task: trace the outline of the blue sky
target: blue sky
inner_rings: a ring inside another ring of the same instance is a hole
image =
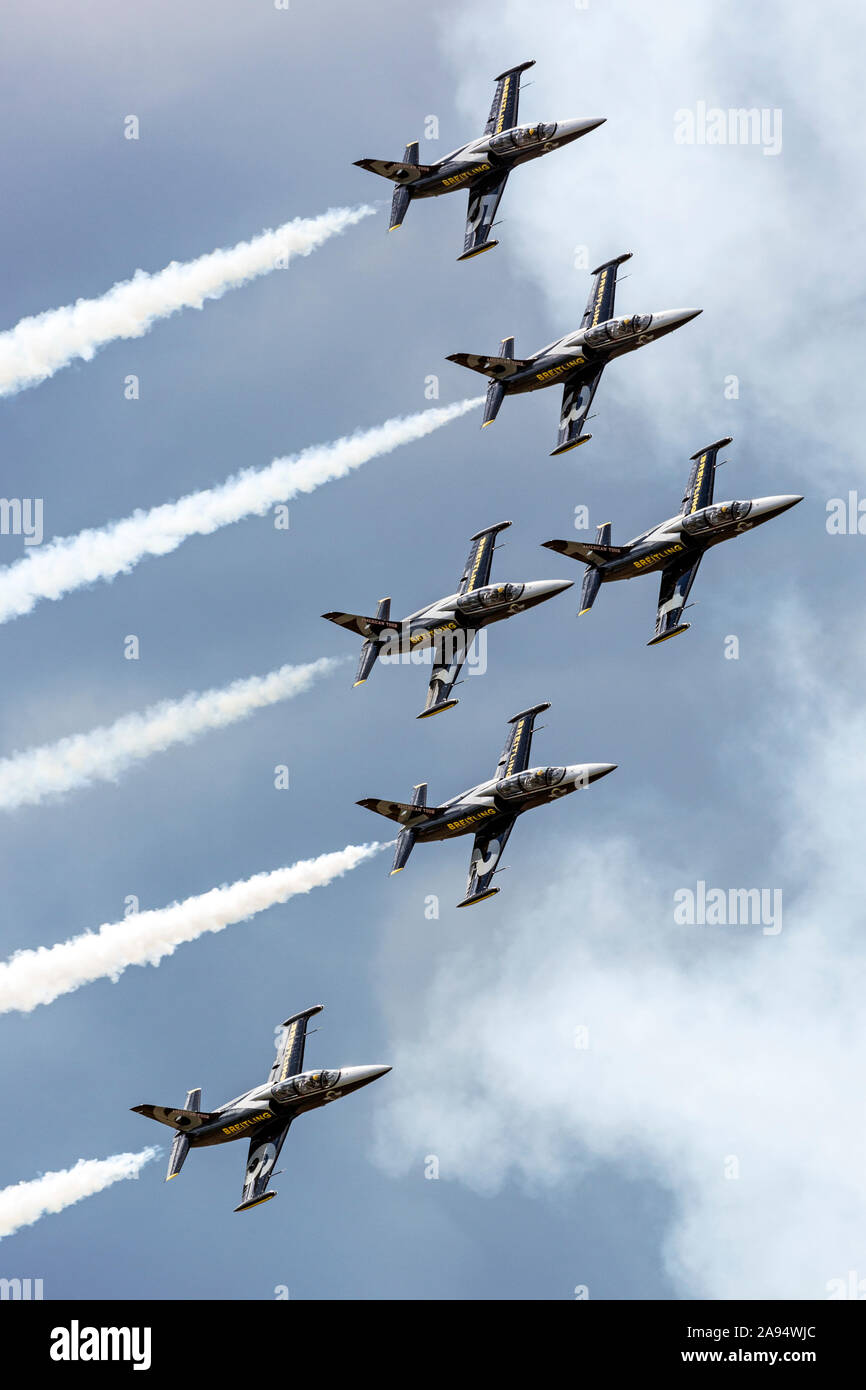
[[[269,1299],[281,1284],[296,1298],[569,1298],[580,1284],[594,1297],[818,1296],[862,1251],[862,1127],[850,1104],[865,1041],[853,986],[863,968],[860,910],[862,536],[827,536],[826,501],[859,486],[861,445],[850,380],[864,286],[852,239],[864,212],[848,123],[859,79],[851,59],[863,22],[834,2],[817,15],[772,4],[756,34],[749,6],[534,5],[505,4],[493,38],[484,6],[190,3],[180,12],[161,0],[141,11],[93,4],[89,23],[58,2],[11,16],[2,60],[4,325],[300,216],[391,194],[352,159],[395,156],[437,114],[435,157],[482,130],[495,72],[535,56],[523,117],[608,116],[587,140],[517,173],[502,204],[499,249],[462,266],[463,196],[418,204],[391,238],[383,211],[303,260],[4,401],[6,495],[44,497],[46,535],[68,535],[220,481],[235,471],[425,406],[424,379],[438,373],[442,403],[476,390],[446,353],[490,350],[509,332],[527,352],[578,326],[589,285],[574,248],[597,260],[634,250],[617,303],[622,312],[702,305],[698,321],[605,375],[588,447],[552,461],[559,392],[507,401],[490,431],[472,415],[292,504],[288,533],[265,518],[241,523],[5,626],[0,754],[51,741],[187,691],[357,648],[318,615],[337,608],[366,612],[386,592],[402,613],[453,589],[473,531],[512,518],[494,573],[507,580],[581,576],[538,543],[572,531],[578,504],[624,539],[676,510],[693,451],[731,433],[717,496],[804,492],[802,506],[704,562],[687,637],[651,650],[655,581],[608,588],[578,625],[574,590],[490,634],[488,673],[465,680],[456,712],[418,725],[426,673],[382,668],[353,692],[350,667],[293,701],[147,763],[119,781],[9,816],[3,828],[5,955],[120,918],[129,893],[148,908],[383,833],[358,797],[403,797],[424,778],[434,801],[490,774],[514,711],[550,699],[538,762],[615,761],[620,769],[589,793],[526,819],[510,841],[501,895],[470,913],[458,912],[470,842],[421,848],[398,880],[381,857],[309,896],[22,1017],[1,1019],[6,1125],[0,1184],[164,1139],[127,1108],[144,1100],[177,1105],[193,1085],[214,1105],[265,1078],[276,1022],[315,1001],[327,1006],[306,1054],[311,1064],[393,1063],[389,1078],[294,1127],[283,1153],[278,1201],[236,1217],[245,1144],[192,1154],[180,1181],[163,1187],[163,1163],[2,1243],[2,1274],[43,1278],[46,1296]],[[783,890],[785,929],[676,927],[672,894],[697,882]],[[697,103],[782,109],[783,150],[676,146],[673,113]],[[571,1033],[586,1023],[594,1041],[576,1068]],[[23,553],[21,538],[0,536],[0,564]],[[123,660],[125,635],[139,635],[141,660]],[[290,766],[291,790],[274,790],[273,768]],[[141,400],[124,400],[126,374],[140,376]],[[127,114],[140,116],[140,141],[122,138]],[[424,1179],[429,1154],[440,1157],[440,1180]],[[742,1177],[719,1176],[733,1154]]]

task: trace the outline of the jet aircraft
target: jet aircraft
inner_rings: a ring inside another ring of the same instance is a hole
[[[467,189],[469,202],[463,254],[457,259],[466,260],[496,246],[499,242],[488,239],[509,174],[517,166],[570,143],[598,127],[606,119],[570,120],[529,125],[517,125],[521,74],[535,64],[532,59],[498,75],[493,102],[483,134],[430,165],[419,163],[419,142],[407,143],[402,162],[371,159],[356,160],[355,165],[392,181],[397,185],[393,193],[389,231],[400,227],[411,201]]]
[[[132,1107],[135,1112],[169,1126],[176,1132],[168,1161],[167,1181],[177,1176],[191,1147],[205,1147],[241,1139],[250,1139],[241,1202],[234,1211],[245,1211],[278,1195],[266,1190],[290,1126],[299,1115],[343,1097],[390,1072],[389,1065],[368,1065],[316,1071],[304,1070],[304,1053],[309,1019],[323,1010],[317,1004],[283,1021],[276,1057],[266,1081],[213,1111],[200,1110],[201,1089],[190,1090],[182,1110],[146,1104]]]
[[[433,648],[432,667],[425,708],[417,717],[426,718],[452,708],[459,702],[451,697],[467,654],[479,630],[542,603],[571,586],[571,581],[542,581],[490,584],[491,564],[497,535],[513,523],[506,521],[477,532],[471,539],[469,554],[456,591],[394,623],[390,617],[390,598],[380,599],[375,619],[342,612],[329,612],[321,616],[365,638],[354,686],[365,683],[378,657],[384,655],[405,655]]]
[[[709,548],[762,524],[788,510],[803,499],[798,495],[776,495],[741,501],[713,503],[714,484],[720,450],[732,442],[728,436],[693,454],[692,465],[679,513],[623,545],[610,545],[611,523],[599,525],[595,542],[586,543],[555,539],[542,543],[548,548],[583,562],[587,567],[582,586],[580,614],[590,611],[602,583],[660,571],[661,579],[654,638],[646,645],[655,645],[687,630],[691,624],[682,622],[682,615],[703,555]]]
[[[472,833],[474,842],[465,897],[457,906],[463,907],[477,903],[500,891],[491,884],[507,841],[518,815],[585,787],[615,770],[616,764],[595,763],[553,767],[528,767],[535,717],[550,707],[546,702],[513,715],[504,748],[492,777],[438,806],[427,806],[427,783],[417,784],[410,804],[372,799],[359,800],[359,805],[397,822],[400,826],[391,873],[396,874],[404,868],[415,843],[446,839]]]
[[[680,309],[614,317],[617,268],[633,255],[628,252],[593,269],[593,283],[580,327],[524,359],[514,357],[514,337],[503,338],[499,357],[461,353],[450,354],[447,359],[489,377],[482,429],[493,422],[506,394],[519,394],[557,385],[564,386],[557,444],[550,456],[559,455],[588,441],[593,436],[581,433],[605,366],[614,359],[667,335],[702,313],[701,309]]]

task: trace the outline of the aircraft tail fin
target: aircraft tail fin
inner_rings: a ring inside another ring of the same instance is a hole
[[[376,617],[371,617],[340,611],[334,611],[323,614],[323,618],[349,629],[366,638],[380,635],[381,631],[391,626],[390,617],[390,598],[384,598],[378,602]]]
[[[165,1181],[175,1178],[180,1172],[189,1151],[190,1146],[187,1134],[179,1131],[175,1135],[169,1157]],[[184,1108],[185,1112],[200,1113],[201,1095],[201,1088],[194,1088],[188,1092]]]
[[[389,222],[389,232],[398,229],[402,224],[408,209],[411,198],[410,188],[402,181],[397,183],[392,198],[391,212]],[[403,164],[405,169],[416,169],[420,171],[418,141],[406,145]]]
[[[412,829],[403,829],[398,836],[391,873],[393,875],[402,871],[405,867],[416,841],[416,832]]]
[[[360,685],[366,681],[379,655],[382,633],[394,630],[390,620],[390,598],[384,598],[379,601],[375,618],[337,611],[327,613],[321,616],[366,638],[362,649],[354,685]]]
[[[423,783],[416,786],[410,803],[387,801],[370,798],[360,800],[356,804],[401,824],[404,828],[399,837],[393,872],[403,867],[414,842],[414,833],[411,842],[406,841],[402,864],[397,865],[397,859],[401,852],[401,843],[404,831],[410,830],[443,813],[443,807],[427,807],[427,784]]]
[[[615,546],[610,544],[611,528],[610,523],[603,523],[597,527],[596,541],[591,543],[573,541],[555,540],[544,542],[544,546],[581,562],[587,566],[582,585],[579,614],[583,614],[589,611],[593,605],[603,580],[602,569],[607,562],[628,554],[629,546]]]
[[[603,578],[600,571],[597,567],[588,567],[585,572],[581,590],[579,616],[586,613],[592,608]]]
[[[461,352],[448,355],[446,359],[497,381],[509,378],[530,365],[530,359],[519,359],[514,356],[514,337],[509,337],[501,341],[502,352],[498,355],[493,356]]]

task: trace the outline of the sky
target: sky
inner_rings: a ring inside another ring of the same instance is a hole
[[[146,910],[390,833],[354,802],[368,796],[404,799],[424,779],[433,803],[491,775],[514,712],[550,700],[532,761],[618,763],[589,793],[524,818],[509,842],[499,896],[459,912],[471,841],[419,847],[404,874],[389,880],[387,851],[304,896],[32,1011],[0,1017],[3,1187],[87,1160],[164,1145],[140,1173],[2,1240],[0,1276],[42,1278],[46,1298],[610,1299],[826,1296],[853,1268],[864,1281],[864,979],[862,534],[830,534],[827,505],[862,488],[856,374],[864,284],[856,240],[865,210],[854,109],[866,20],[848,3],[747,5],[509,0],[491,25],[486,6],[219,1],[77,8],[13,6],[1,55],[3,324],[106,291],[117,281],[247,239],[289,219],[375,201],[378,213],[279,270],[3,400],[5,496],[44,498],[45,537],[72,535],[217,484],[240,470],[477,392],[448,352],[490,352],[509,333],[524,354],[579,326],[593,265],[630,249],[616,305],[624,313],[700,305],[704,313],[680,332],[610,368],[595,399],[591,444],[553,460],[559,391],[508,400],[484,434],[476,411],[291,503],[287,531],[268,514],[239,522],[4,625],[0,759],[108,724],[159,703],[323,657],[358,656],[354,638],[320,619],[330,609],[367,612],[387,593],[398,616],[455,589],[472,533],[510,518],[493,570],[498,580],[581,578],[579,569],[539,545],[609,519],[620,542],[676,511],[693,452],[731,434],[717,498],[803,493],[799,507],[704,560],[685,637],[652,649],[656,581],[608,587],[578,623],[576,589],[489,633],[487,670],[465,677],[454,712],[419,724],[427,672],[382,666],[356,691],[349,661],[292,698],[142,761],[116,778],[3,814],[4,953],[51,944],[121,918],[132,894]],[[162,1184],[169,1137],[128,1109],[144,1101],[177,1106],[195,1085],[213,1106],[266,1079],[279,1020],[321,1002],[309,1065],[392,1064],[387,1078],[294,1126],[282,1154],[277,1202],[237,1217],[246,1144],[192,1153],[178,1182]],[[399,234],[386,235],[390,186],[351,165],[359,157],[395,158],[416,137],[427,163],[482,131],[496,73],[530,57],[521,119],[608,118],[591,136],[516,172],[501,204],[496,250],[462,265],[463,194],[413,205]],[[781,149],[677,142],[677,114],[699,107],[781,112]],[[676,896],[698,886],[782,895],[775,924],[681,923]],[[27,552],[21,536],[0,535],[0,573]]]

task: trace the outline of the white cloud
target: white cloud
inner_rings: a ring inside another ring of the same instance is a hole
[[[847,653],[842,672],[824,680],[795,657],[798,650],[817,651],[801,613],[776,616],[780,682],[742,747],[744,775],[754,775],[756,796],[775,783],[774,815],[782,819],[777,837],[768,830],[763,882],[784,889],[784,928],[779,936],[763,936],[759,927],[678,927],[673,920],[673,891],[701,877],[693,862],[708,853],[699,827],[683,826],[675,804],[666,809],[673,847],[667,864],[649,858],[635,839],[603,840],[586,835],[563,855],[561,838],[499,898],[451,957],[441,957],[429,988],[410,1000],[385,1004],[393,1024],[394,1084],[380,1122],[378,1149],[382,1165],[399,1172],[435,1151],[443,1176],[487,1192],[512,1177],[579,1196],[581,1174],[602,1164],[657,1182],[671,1192],[674,1214],[663,1256],[675,1285],[683,1297],[826,1297],[828,1283],[861,1264],[866,1232],[866,1134],[861,1100],[866,1034],[862,1001],[866,946],[863,930],[866,866],[861,844],[866,802],[861,760],[849,754],[866,743],[866,713],[859,698],[866,666],[861,653]],[[751,887],[735,862],[722,874],[722,887]],[[574,1047],[578,1027],[589,1029],[589,1048]]]
[[[492,27],[488,7],[475,4],[451,16],[441,38],[458,80],[457,96],[466,137],[480,130],[489,105],[493,74],[514,61],[536,58],[521,105],[521,120],[606,116],[607,124],[571,146],[516,171],[502,203],[501,247],[496,252],[536,283],[547,301],[550,336],[577,326],[590,287],[587,272],[574,269],[574,247],[587,245],[590,266],[629,249],[635,253],[617,300],[622,313],[697,305],[705,314],[669,338],[610,369],[596,399],[595,447],[622,438],[617,404],[632,404],[645,418],[646,439],[662,445],[675,471],[695,448],[728,431],[746,448],[745,421],[758,415],[767,431],[794,430],[810,453],[749,460],[749,467],[771,466],[779,478],[798,468],[823,488],[852,476],[851,440],[859,437],[859,408],[847,365],[859,355],[859,316],[850,308],[863,291],[862,259],[853,251],[866,215],[859,128],[849,115],[859,108],[866,14],[841,0],[797,9],[776,0],[762,7],[759,23],[752,5],[695,5],[686,0],[662,0],[649,7],[621,0],[581,9],[552,0],[504,0]],[[724,108],[782,108],[783,152],[767,157],[757,146],[678,145],[674,139],[674,114],[701,101]],[[724,400],[724,378],[733,373],[741,379],[739,401]],[[507,322],[502,332],[518,330],[517,354],[543,345],[520,337],[520,323]],[[551,390],[549,435],[554,438],[560,392]],[[490,352],[495,345],[467,340],[460,348]]]

